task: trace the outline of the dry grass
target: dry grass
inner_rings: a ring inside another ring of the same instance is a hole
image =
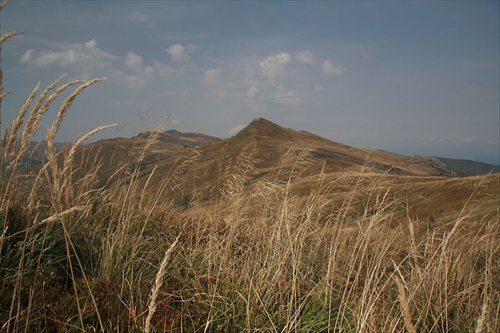
[[[145,321],[144,328],[144,333],[149,333],[151,330],[151,320],[156,310],[157,304],[157,300],[160,289],[163,282],[164,276],[166,272],[166,268],[167,264],[178,241],[180,236],[180,233],[179,235],[165,253],[162,261],[159,268],[156,276],[155,281],[151,289],[150,299],[148,309],[148,314]]]

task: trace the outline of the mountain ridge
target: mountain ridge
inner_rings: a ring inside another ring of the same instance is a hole
[[[361,168],[367,168],[375,171],[397,175],[431,176],[468,176],[485,174],[491,172],[499,172],[499,167],[480,162],[431,156],[406,156],[382,150],[371,150],[359,148],[330,140],[310,132],[286,128],[264,118],[256,118],[238,133],[228,139],[222,139],[201,133],[184,133],[173,129],[161,132],[142,132],[130,138],[120,137],[100,140],[84,146],[79,150],[87,150],[100,151],[105,155],[124,156],[134,151],[139,151],[147,146],[155,156],[153,160],[169,159],[168,155],[177,153],[185,149],[195,149],[201,154],[209,155],[212,159],[216,157],[210,150],[220,151],[224,150],[235,158],[243,150],[253,146],[255,158],[259,161],[255,167],[269,168],[290,154],[297,157],[299,152],[318,162],[315,169],[316,173],[323,167],[325,172],[340,171],[355,167]],[[39,147],[34,156],[30,157],[35,162],[30,165],[39,164],[43,159],[42,143],[32,143],[32,147]],[[62,151],[67,144],[60,146]]]
[[[461,175],[466,176],[473,176],[482,175],[490,173],[496,173],[500,172],[500,166],[482,162],[465,159],[454,159],[436,156],[415,156],[418,158],[429,162],[434,163],[440,166],[451,169],[457,172]]]

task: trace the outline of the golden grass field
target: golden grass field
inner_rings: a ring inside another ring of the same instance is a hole
[[[411,158],[380,151],[369,151],[334,143],[310,133],[285,129],[259,118],[232,139],[209,141],[194,147],[176,147],[161,141],[161,127],[131,139],[121,138],[83,145],[93,134],[109,126],[100,127],[59,151],[54,138],[73,100],[100,80],[63,82],[62,77],[46,88],[36,87],[21,107],[17,119],[2,132],[0,194],[0,332],[476,332],[500,332],[500,174],[458,178],[453,172]],[[27,169],[22,158],[29,155],[32,140],[46,111],[60,102],[59,112],[48,132],[44,163]],[[1,45],[15,34],[6,34],[0,38]],[[0,81],[0,97],[6,97]]]

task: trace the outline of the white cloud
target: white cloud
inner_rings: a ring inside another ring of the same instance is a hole
[[[109,62],[122,60],[122,58],[107,52],[100,50],[94,38],[82,44],[78,43],[66,43],[47,41],[45,43],[53,49],[49,50],[40,50],[28,49],[20,58],[19,63],[23,65],[39,68],[46,68],[52,66],[67,67],[71,64],[73,69],[81,71],[80,75],[86,76],[98,68],[100,72],[109,67]]]
[[[128,76],[127,78],[127,82],[130,87],[133,87],[138,88],[143,87],[147,85],[147,83],[144,79],[137,75],[132,75],[134,76]]]
[[[278,104],[288,106],[294,106],[299,105],[301,101],[300,97],[296,95],[296,94],[293,90],[289,90],[285,89],[285,87],[281,85],[278,85],[276,90],[273,96],[272,97],[272,101]]]
[[[228,133],[228,134],[233,135],[237,134],[239,132],[246,127],[245,126],[244,124],[240,124],[236,126],[231,129]]]
[[[259,93],[259,89],[254,85],[252,85],[247,91],[247,96],[251,98],[253,98]]]
[[[143,58],[140,56],[132,52],[129,52],[125,58],[125,63],[127,67],[135,71],[136,72],[142,72],[143,68]]]
[[[133,88],[135,89],[143,87],[147,85],[147,84],[146,80],[145,80],[138,75],[129,75],[117,69],[116,69],[112,71],[112,75],[111,76],[113,80],[120,84],[124,84],[129,88]]]
[[[317,92],[322,92],[323,90],[323,86],[321,84],[317,84],[314,86],[314,90]]]
[[[20,63],[24,65],[32,65],[36,67],[41,68],[48,67],[55,64],[64,67],[76,63],[77,61],[74,50],[70,50],[58,52],[54,51],[48,51],[42,52],[37,55],[33,54],[36,52],[32,49],[30,49],[23,54],[20,59]]]
[[[185,47],[178,43],[171,46],[167,49],[166,50],[171,56],[172,60],[177,61],[186,61],[190,60],[190,56]]]
[[[97,41],[96,43],[95,39],[93,39],[89,41],[85,43],[84,42],[84,46],[93,50],[98,50],[97,45]]]
[[[317,62],[312,52],[308,50],[304,50],[306,51],[298,52],[296,53],[294,57],[298,62],[307,64],[311,65],[315,65]]]
[[[325,75],[339,75],[343,74],[344,71],[342,67],[334,65],[331,61],[327,60],[323,62],[322,68]]]
[[[146,22],[148,19],[146,15],[139,11],[135,10],[132,14],[130,18],[131,21],[134,22]]]
[[[261,72],[264,76],[273,81],[279,77],[285,74],[286,65],[290,62],[291,58],[290,54],[284,52],[281,53],[277,54],[269,57],[259,63],[260,69],[261,67]]]
[[[153,64],[154,67],[158,73],[160,77],[164,79],[176,73],[176,70],[173,68],[163,63],[157,62],[159,61],[154,61]]]
[[[20,61],[21,64],[28,64],[32,62],[32,58],[34,51],[33,49],[29,49],[21,56]]]
[[[203,81],[208,84],[212,84],[217,82],[221,71],[220,69],[207,69],[204,76]]]

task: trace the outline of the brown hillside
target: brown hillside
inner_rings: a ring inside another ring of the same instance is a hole
[[[120,169],[127,172],[138,172],[145,169],[141,176],[146,175],[156,165],[169,168],[174,164],[170,160],[180,152],[221,139],[199,133],[183,133],[173,130],[162,132],[143,132],[132,138],[118,138],[101,140],[83,147],[79,149],[75,157],[75,163],[79,173],[83,174],[96,163],[100,165],[98,172],[100,183],[111,181],[110,177]],[[89,160],[95,161],[92,163],[88,163]],[[165,172],[166,168],[161,171]]]
[[[454,172],[420,160],[383,151],[372,151],[353,147],[331,141],[308,132],[284,128],[260,117],[252,122],[238,134],[228,139],[215,141],[189,148],[181,148],[166,150],[153,149],[145,155],[141,166],[140,177],[147,179],[155,168],[155,172],[152,176],[152,184],[165,184],[162,180],[170,179],[165,191],[176,201],[197,200],[210,200],[218,197],[223,193],[231,192],[230,187],[246,188],[257,181],[270,180],[285,183],[291,178],[297,180],[322,174],[343,173],[371,173],[390,176],[444,177],[457,176]]]
[[[282,163],[284,159],[293,164],[301,159],[307,159],[314,174],[322,169],[327,172],[338,171],[344,171],[348,169],[369,169],[376,172],[404,175],[431,176],[456,176],[456,174],[444,168],[413,158],[378,150],[372,151],[365,149],[361,149],[335,142],[326,139],[305,131],[298,131],[284,128],[263,118],[255,120],[234,137],[220,142],[216,145],[228,145],[227,151],[234,157],[250,147],[255,151],[258,168],[267,168],[274,169],[287,166],[287,163]],[[208,149],[213,147],[202,147]]]
[[[444,177],[457,176],[453,171],[413,158],[379,150],[375,151],[357,148],[331,141],[308,132],[285,128],[260,117],[252,122],[235,136],[223,140],[197,133],[182,133],[175,131],[142,133],[133,138],[119,138],[99,141],[82,148],[75,157],[76,175],[85,173],[96,165],[100,165],[97,175],[99,184],[110,183],[124,174],[136,174],[142,186],[148,182],[153,194],[161,189],[165,200],[181,203],[206,201],[218,198],[222,195],[245,189],[251,191],[252,184],[266,180],[283,184],[291,180],[296,184],[319,175],[353,175],[354,179],[360,174],[371,174],[389,177],[391,185],[399,177]]]
[[[350,168],[367,168],[376,172],[404,175],[431,176],[456,176],[456,173],[432,164],[413,158],[379,150],[373,151],[358,148],[331,141],[306,131],[298,131],[284,128],[263,118],[259,118],[254,121],[234,137],[228,140],[228,144],[241,149],[248,145],[254,145],[258,147],[261,166],[270,167],[275,166],[277,161],[281,161],[285,155],[290,154],[295,157],[306,154],[316,167],[313,171],[318,172],[320,165],[326,171],[343,171]]]

